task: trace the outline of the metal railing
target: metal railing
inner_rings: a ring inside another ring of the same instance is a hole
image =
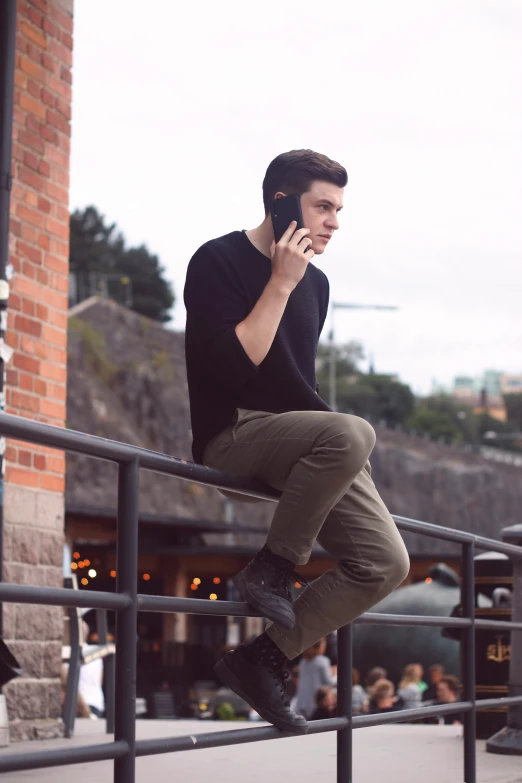
[[[115,730],[113,743],[21,753],[9,753],[0,757],[0,773],[113,759],[115,783],[135,783],[135,757],[187,750],[233,745],[291,736],[272,727],[260,727],[136,741],[135,721],[137,615],[139,611],[238,616],[257,616],[246,603],[175,597],[139,595],[137,591],[139,469],[151,470],[186,480],[275,501],[280,495],[259,484],[229,476],[215,470],[133,446],[0,413],[0,435],[118,463],[117,572],[116,593],[9,584],[0,584],[0,601],[21,603],[110,609],[116,611],[115,702]],[[350,624],[339,630],[338,700],[339,717],[310,722],[309,734],[337,731],[337,783],[352,783],[352,729],[457,713],[464,714],[464,761],[463,780],[467,783],[476,783],[476,710],[507,705],[522,705],[522,695],[475,701],[475,628],[522,632],[522,622],[504,622],[474,619],[474,554],[476,548],[501,552],[522,563],[522,547],[496,541],[418,521],[394,517],[399,529],[460,543],[462,547],[462,596],[463,618],[367,613],[355,622],[372,624],[453,627],[462,628],[463,702],[425,707],[384,714],[352,716],[351,685],[352,661],[352,629]]]

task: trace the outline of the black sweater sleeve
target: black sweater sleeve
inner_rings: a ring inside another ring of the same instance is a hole
[[[191,259],[188,269],[184,293],[184,299],[187,312],[187,330],[197,345],[199,355],[205,355],[208,361],[207,367],[212,376],[212,380],[218,384],[220,388],[230,393],[238,390],[258,373],[258,368],[249,358],[235,332],[236,325],[246,318],[249,313],[247,301],[240,282],[230,264],[207,246],[202,246]]]

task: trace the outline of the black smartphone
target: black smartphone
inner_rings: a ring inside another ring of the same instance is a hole
[[[304,227],[300,199],[299,195],[290,195],[273,200],[271,210],[272,223],[274,232],[275,241],[277,244],[288,228],[291,222],[295,220],[297,223],[296,230]]]

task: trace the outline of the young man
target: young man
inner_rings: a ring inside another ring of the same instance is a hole
[[[261,716],[283,730],[299,733],[307,732],[307,720],[291,711],[284,683],[287,663],[317,641],[361,614],[396,588],[408,574],[409,562],[404,544],[372,481],[369,458],[376,440],[372,427],[360,417],[332,412],[318,394],[315,372],[317,346],[328,308],[329,288],[326,276],[310,260],[322,255],[337,230],[347,176],[345,168],[325,156],[306,149],[280,154],[268,167],[263,183],[264,219],[255,229],[234,232],[204,244],[190,260],[184,294],[187,311],[186,354],[195,461],[231,474],[260,480],[282,492],[265,546],[234,581],[243,599],[273,623],[256,639],[225,655],[215,668],[222,681],[245,699]],[[307,563],[316,539],[338,562],[303,592],[293,606],[291,588],[296,579],[295,566]],[[305,229],[291,225],[276,245],[270,215],[272,200],[292,194],[300,196]]]

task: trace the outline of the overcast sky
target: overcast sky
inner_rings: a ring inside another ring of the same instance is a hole
[[[417,392],[429,393],[433,379],[449,385],[456,374],[479,374],[489,368],[522,373],[522,4],[517,0],[332,0],[328,3],[295,0],[183,3],[172,0],[75,0],[71,189],[71,209],[92,204],[119,226],[130,244],[144,243],[160,257],[177,295],[173,327],[184,329],[183,285],[187,263],[199,244],[235,229],[252,228],[263,219],[261,184],[268,162],[283,151],[307,146],[340,161],[350,174],[340,228],[324,255],[314,260],[329,276],[333,300],[340,302],[398,305],[398,312],[336,311],[335,324],[338,341],[361,340],[368,355],[373,352],[377,371],[396,373]]]

